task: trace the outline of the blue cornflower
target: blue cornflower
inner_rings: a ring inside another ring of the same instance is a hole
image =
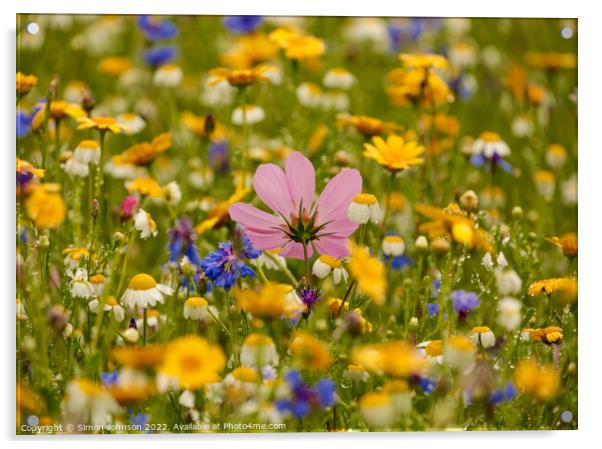
[[[313,307],[321,298],[321,294],[320,290],[311,288],[302,287],[298,292],[299,296],[302,301],[307,307],[310,312]]]
[[[235,246],[231,241],[227,241],[220,244],[217,250],[206,256],[201,262],[201,266],[206,275],[216,286],[229,290],[235,283],[239,277],[255,276],[254,271],[246,265],[244,259],[256,259],[261,253],[252,246],[251,242],[244,234],[240,234],[236,240],[240,243]]]
[[[404,255],[400,255],[398,256],[392,256],[391,267],[392,269],[397,270],[401,270],[403,267],[412,265],[413,261],[409,256]],[[388,262],[390,256],[383,256],[385,263],[389,263]]]
[[[431,298],[438,298],[439,294],[440,294],[441,286],[442,285],[441,280],[437,279],[432,280],[431,289]]]
[[[504,388],[495,390],[489,394],[488,403],[491,405],[496,405],[508,401],[512,400],[516,395],[517,391],[511,381]]]
[[[40,109],[36,106],[29,114],[21,110],[18,111],[16,117],[16,137],[23,137],[27,135],[31,130],[34,117]]]
[[[292,396],[288,399],[282,399],[275,401],[275,405],[280,412],[290,412],[295,418],[302,418],[308,415],[311,411],[312,406],[316,407],[320,409],[334,405],[336,401],[336,390],[334,382],[329,378],[322,378],[315,384],[313,388],[306,384],[298,371],[292,370],[285,375],[285,379],[289,386]]]
[[[137,21],[138,25],[145,35],[146,39],[153,41],[172,38],[176,36],[178,32],[178,30],[174,23],[168,20],[145,15],[143,16],[139,16]]]
[[[484,131],[474,143],[472,147],[472,154],[470,161],[475,167],[480,167],[488,163],[489,169],[493,171],[498,166],[503,170],[507,172],[512,172],[512,167],[504,158],[510,155],[511,151],[508,145],[501,138],[496,132]]]
[[[459,73],[456,77],[452,78],[449,83],[451,90],[459,97],[463,99],[470,99],[474,94],[476,85],[474,79],[471,74]]]
[[[228,148],[228,141],[219,141],[211,144],[208,151],[208,160],[211,167],[223,173],[227,172],[229,167]]]
[[[439,310],[439,304],[435,303],[428,303],[426,304],[427,312],[430,317],[436,316]]]
[[[197,235],[192,226],[190,219],[186,218],[182,218],[177,221],[175,226],[169,232],[169,239],[168,248],[169,256],[168,261],[177,263],[181,257],[186,256],[191,263],[198,267],[201,267],[201,261],[194,243],[197,237]]]
[[[451,297],[454,309],[457,312],[461,315],[466,315],[473,309],[480,305],[480,301],[476,293],[463,290],[456,290],[451,293]]]
[[[144,430],[149,419],[149,415],[147,414],[142,413],[138,413],[134,415],[130,410],[129,419],[129,424],[130,424],[141,430]]]
[[[425,377],[421,377],[418,381],[418,384],[422,389],[426,396],[430,394],[435,390],[436,386],[436,382],[430,379]]]
[[[148,65],[155,66],[159,66],[167,63],[176,57],[177,53],[177,48],[174,46],[158,46],[145,51],[144,56],[145,61]]]
[[[118,372],[116,368],[114,371],[110,372],[102,372],[101,375],[101,381],[104,386],[108,386],[113,385],[117,382],[118,376]]]
[[[260,24],[263,18],[259,16],[246,15],[248,16],[229,16],[224,18],[223,21],[224,25],[231,31],[237,33],[241,33],[241,34],[253,32]]]

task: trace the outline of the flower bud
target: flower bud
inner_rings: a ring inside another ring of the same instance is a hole
[[[476,193],[472,190],[468,190],[462,194],[460,198],[460,203],[462,207],[466,210],[470,212],[476,211],[478,207],[478,198]]]
[[[424,251],[428,250],[428,241],[426,237],[421,235],[416,239],[415,243],[415,247],[417,251]]]

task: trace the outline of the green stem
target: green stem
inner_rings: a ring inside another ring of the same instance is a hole
[[[143,311],[143,346],[146,346],[147,336],[147,308],[145,307]]]

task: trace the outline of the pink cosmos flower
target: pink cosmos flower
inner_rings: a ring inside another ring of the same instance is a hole
[[[362,191],[362,178],[356,169],[344,169],[330,180],[315,203],[315,171],[310,161],[299,152],[293,152],[285,161],[285,171],[273,164],[262,164],[257,168],[253,181],[255,192],[264,203],[278,215],[272,215],[245,203],[236,203],[229,207],[230,217],[244,227],[245,233],[257,249],[270,250],[281,247],[280,255],[298,259],[304,259],[304,244],[307,245],[308,258],[312,255],[314,247],[320,254],[341,258],[349,254],[347,239],[359,226],[347,219],[347,211],[352,199]]]

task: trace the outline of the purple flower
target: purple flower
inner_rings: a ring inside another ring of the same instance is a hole
[[[210,145],[208,152],[208,157],[209,163],[211,167],[223,173],[227,172],[229,167],[228,152],[228,141],[218,141]]]
[[[439,309],[439,304],[435,303],[427,303],[426,305],[427,311],[430,317],[432,317],[436,315],[438,313]]]
[[[321,297],[321,293],[319,290],[311,288],[302,287],[299,291],[299,296],[302,301],[307,307],[310,312],[314,305],[319,301]]]
[[[190,219],[186,218],[182,218],[177,221],[175,226],[169,232],[169,241],[168,245],[169,257],[169,262],[177,262],[181,257],[186,256],[190,262],[198,267],[201,267],[201,261],[194,243],[197,237],[197,235],[192,226]]]
[[[151,66],[159,66],[167,63],[176,57],[177,53],[177,48],[173,46],[159,46],[147,50],[144,54],[144,58],[147,64]]]
[[[290,412],[295,418],[302,418],[308,415],[311,411],[312,407],[320,409],[334,405],[336,402],[336,390],[334,382],[329,378],[322,378],[312,387],[305,383],[298,371],[292,370],[285,375],[285,379],[291,391],[291,397],[286,399],[282,399],[275,401],[276,408],[282,412]]]
[[[491,405],[496,405],[500,403],[512,400],[516,395],[517,391],[512,382],[508,382],[508,384],[502,389],[495,390],[489,395],[488,402]]]
[[[454,309],[457,312],[461,315],[466,315],[473,309],[480,305],[480,301],[476,293],[463,290],[456,290],[451,293],[451,297]]]

